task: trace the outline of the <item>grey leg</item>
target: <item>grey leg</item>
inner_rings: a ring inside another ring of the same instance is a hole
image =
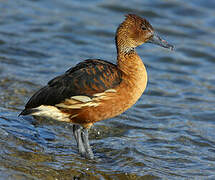
[[[82,133],[81,134],[83,143],[85,148],[86,154],[85,153],[86,157],[86,158],[90,159],[94,159],[94,155],[89,143],[88,134],[88,129],[84,129],[86,128],[82,129]]]
[[[79,152],[82,156],[85,156],[86,153],[85,148],[82,141],[82,137],[81,133],[82,135],[82,130],[83,128],[79,125],[73,125],[73,134],[75,138]]]

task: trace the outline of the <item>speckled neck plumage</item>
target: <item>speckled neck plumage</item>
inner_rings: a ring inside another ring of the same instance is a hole
[[[117,57],[117,67],[122,71],[125,78],[124,79],[124,80],[132,82],[133,80],[132,84],[138,86],[141,84],[143,85],[146,86],[147,80],[147,74],[146,69],[141,59],[135,50],[134,50],[127,53],[119,53]],[[143,80],[143,84],[142,83]]]

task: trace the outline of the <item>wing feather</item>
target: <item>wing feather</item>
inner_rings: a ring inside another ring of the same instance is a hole
[[[69,98],[73,96],[88,96],[89,98],[94,95],[92,94],[101,93],[108,89],[112,89],[116,86],[120,84],[121,80],[121,71],[117,67],[117,66],[109,62],[97,59],[88,59],[78,64],[74,67],[68,70],[62,75],[55,78],[48,82],[46,86],[42,88],[33,95],[27,103],[23,112],[27,109],[35,108],[41,105],[53,105],[59,104]]]

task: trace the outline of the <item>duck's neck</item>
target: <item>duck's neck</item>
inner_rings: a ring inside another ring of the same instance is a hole
[[[145,67],[141,59],[135,50],[135,45],[133,41],[128,37],[129,33],[126,29],[127,25],[124,21],[118,28],[117,31],[116,35],[115,40],[117,51],[117,65],[120,70],[126,75],[137,78],[137,75],[139,75],[143,73],[137,73],[143,71],[146,72]]]
[[[118,67],[124,74],[129,75],[135,75],[140,71],[146,70],[145,69],[144,65],[141,59],[138,55],[136,51],[133,49],[128,52],[118,52],[117,59],[117,65]]]
[[[116,35],[115,40],[117,51],[117,62],[118,68],[126,74],[136,73],[134,72],[138,70],[138,67],[140,67],[144,66],[141,59],[138,55],[135,49],[134,43],[130,40],[128,39],[131,39],[127,37],[128,35],[128,31],[127,33],[126,28],[122,28],[126,25],[123,23],[118,27]]]
[[[133,50],[128,53],[118,53],[117,61],[117,65],[118,67],[122,72],[122,83],[125,83],[126,85],[126,91],[129,91],[129,93],[127,94],[130,98],[130,94],[131,95],[133,99],[132,102],[134,103],[141,95],[144,91],[146,87],[147,83],[147,72],[145,67],[141,59],[135,51],[136,50]]]

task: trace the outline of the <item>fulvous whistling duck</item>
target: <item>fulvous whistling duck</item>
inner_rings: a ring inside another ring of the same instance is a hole
[[[115,38],[117,51],[117,65],[111,63],[107,61],[98,59],[88,59],[67,70],[64,74],[57,77],[48,82],[48,84],[34,94],[27,103],[24,110],[19,115],[28,115],[50,117],[59,121],[63,121],[73,123],[73,132],[77,145],[80,154],[89,159],[94,159],[94,155],[89,143],[88,136],[88,130],[95,122],[114,117],[122,113],[135,104],[145,90],[147,83],[147,73],[144,65],[134,48],[144,43],[153,43],[172,50],[173,46],[169,44],[158,36],[149,22],[145,19],[133,14],[128,14],[123,22],[118,27]]]

